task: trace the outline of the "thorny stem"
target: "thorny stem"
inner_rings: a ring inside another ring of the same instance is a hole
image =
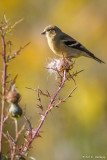
[[[2,81],[2,102],[1,117],[0,132],[0,158],[1,160],[2,148],[2,139],[3,127],[4,113],[5,98],[5,94],[6,82],[6,50],[5,39],[4,35],[1,35],[2,43],[3,50],[2,54],[3,60],[3,66]]]
[[[15,125],[15,142],[17,142],[18,136],[18,126],[17,119],[14,119]],[[11,160],[15,160],[14,159],[16,148],[17,147],[13,146],[13,150],[11,150]]]
[[[22,152],[23,155],[25,152],[26,152],[33,141],[39,134],[39,132],[48,114],[53,104],[55,99],[60,91],[64,85],[66,81],[66,70],[64,70],[64,72],[63,81],[61,85],[58,89],[54,95],[51,99],[51,101],[45,113],[44,114],[38,127],[35,131],[35,133],[31,139],[29,142],[28,140],[28,142],[24,148]]]
[[[18,124],[17,119],[13,120],[15,121],[15,133],[16,134],[15,137],[16,135],[15,140],[16,142],[18,138]]]

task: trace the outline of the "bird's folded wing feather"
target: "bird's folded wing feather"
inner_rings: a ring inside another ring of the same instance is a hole
[[[64,33],[62,38],[61,39],[64,44],[69,47],[82,51],[90,54],[91,52],[87,50],[84,46],[74,39],[68,35]]]

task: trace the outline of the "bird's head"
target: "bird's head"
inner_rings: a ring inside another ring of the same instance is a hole
[[[61,31],[57,26],[53,25],[48,25],[50,26],[47,26],[41,34],[43,35],[47,35],[45,36],[48,37],[52,38],[56,36],[58,32],[59,34]]]

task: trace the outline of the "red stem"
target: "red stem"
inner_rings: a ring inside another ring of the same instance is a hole
[[[31,139],[26,145],[21,153],[24,154],[26,152],[33,141],[37,136],[38,135],[41,128],[49,112],[51,107],[52,107],[54,101],[60,91],[64,85],[66,81],[66,71],[64,71],[64,75],[62,84],[61,85],[56,92],[52,98],[50,103],[44,115],[43,114],[43,118],[42,118],[40,123],[38,127],[35,131],[35,133]]]
[[[3,58],[3,67],[2,82],[2,105],[1,114],[1,118],[0,133],[0,158],[1,160],[2,148],[2,138],[3,126],[4,114],[4,110],[5,100],[4,99],[5,95],[6,81],[6,50],[5,39],[3,35],[1,35],[2,40],[3,54],[2,52],[3,56],[2,54]]]

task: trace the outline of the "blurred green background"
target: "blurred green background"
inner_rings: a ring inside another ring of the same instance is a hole
[[[5,11],[8,21],[9,19],[12,23],[24,17],[24,21],[17,25],[13,32],[8,35],[8,39],[11,39],[13,44],[12,47],[14,51],[26,43],[31,41],[30,45],[22,51],[20,55],[10,63],[8,71],[11,72],[13,78],[18,72],[18,78],[16,84],[22,96],[21,105],[23,109],[26,107],[26,115],[30,117],[33,127],[37,127],[40,121],[39,111],[36,107],[37,101],[37,95],[33,92],[24,88],[26,87],[39,88],[45,91],[47,89],[51,94],[54,93],[57,87],[57,82],[54,76],[50,76],[47,70],[44,68],[49,61],[48,57],[54,58],[55,56],[49,48],[46,41],[46,38],[40,35],[40,34],[47,25],[54,24],[61,28],[65,32],[69,34],[83,44],[98,57],[102,59],[106,64],[100,64],[91,59],[83,57],[77,59],[74,70],[79,70],[84,69],[86,70],[76,77],[76,83],[78,87],[69,100],[65,103],[60,105],[59,109],[54,109],[48,116],[41,130],[45,132],[41,134],[43,138],[39,138],[32,143],[33,148],[31,149],[29,154],[39,160],[82,160],[84,155],[93,156],[105,156],[107,157],[107,0],[14,0],[0,0],[0,18]],[[74,81],[68,81],[60,95],[60,97],[65,97],[75,86]],[[49,102],[47,99],[43,99],[44,108],[46,108]],[[19,120],[21,125],[23,120]],[[4,145],[5,150],[6,148],[4,143]]]

